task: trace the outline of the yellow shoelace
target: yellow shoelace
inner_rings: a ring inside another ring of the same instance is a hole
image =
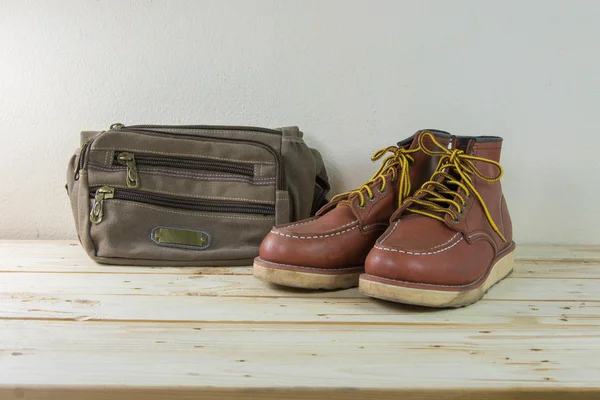
[[[386,176],[390,174],[393,182],[397,176],[397,166],[400,171],[398,207],[410,193],[409,165],[415,161],[410,154],[417,152],[419,148],[409,150],[395,146],[390,146],[376,151],[371,158],[372,162],[380,159],[388,152],[393,153],[386,157],[377,171],[368,181],[364,183],[357,189],[339,194],[333,197],[330,201],[343,197],[347,198],[338,204],[347,204],[351,196],[355,195],[359,197],[359,207],[365,207],[365,196],[363,190],[367,195],[369,200],[373,200],[374,196],[373,191],[370,186],[378,180],[381,180],[381,187],[378,189],[381,194],[385,191],[387,183]]]
[[[408,207],[406,211],[423,215],[439,220],[443,222],[443,218],[428,211],[448,214],[454,221],[458,221],[458,216],[463,214],[463,210],[466,206],[466,198],[470,198],[472,193],[478,199],[489,222],[496,233],[505,241],[504,235],[499,230],[481,196],[475,188],[472,179],[469,175],[475,175],[487,182],[494,182],[499,180],[503,174],[502,166],[496,161],[466,154],[463,150],[458,149],[450,150],[435,140],[434,136],[428,132],[421,135],[419,139],[419,144],[423,152],[431,156],[439,156],[440,158],[436,169],[429,181],[423,184],[421,188],[416,191],[413,196],[406,200],[421,206],[425,209],[419,209]],[[476,167],[473,161],[483,162],[497,166],[499,173],[495,176],[486,176]],[[427,136],[441,151],[433,151],[424,146],[423,141]],[[464,194],[457,193],[459,191],[449,189],[446,184],[455,185],[463,190]],[[462,178],[461,182],[448,173],[451,169]],[[446,194],[451,196],[458,201],[442,196]],[[456,207],[443,207],[444,204]],[[424,194],[423,198],[416,198]]]

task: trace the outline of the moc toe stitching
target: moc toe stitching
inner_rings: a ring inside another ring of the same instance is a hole
[[[299,239],[314,239],[325,238],[329,237],[343,234],[358,228],[357,221],[347,224],[337,229],[339,229],[347,226],[354,225],[352,227],[341,231],[337,230],[329,231],[330,233],[319,235],[295,235],[289,234],[275,230],[271,230],[271,233],[282,236],[290,238]]]
[[[374,246],[375,248],[386,251],[402,253],[410,255],[432,255],[440,253],[448,250],[460,243],[463,239],[462,237],[458,240],[451,244],[449,244],[460,234],[456,233],[451,239],[446,242],[428,249],[428,250],[432,250],[442,246],[447,245],[447,246],[435,251],[426,251],[420,252],[384,247],[378,244]]]

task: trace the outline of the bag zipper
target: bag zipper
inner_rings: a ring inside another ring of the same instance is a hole
[[[122,128],[141,129],[179,129],[186,130],[184,129],[197,130],[239,130],[259,132],[274,134],[281,136],[282,132],[278,130],[266,128],[247,126],[232,126],[210,125],[132,125],[126,126],[121,123],[115,123],[110,126],[110,130],[118,130]]]
[[[271,153],[274,157],[276,161],[278,174],[277,181],[277,190],[286,190],[287,185],[285,175],[285,170],[282,157],[272,146],[254,140],[242,139],[220,138],[212,136],[203,136],[161,131],[156,129],[200,129],[241,130],[254,131],[281,135],[281,132],[271,129],[254,127],[234,126],[195,125],[138,125],[126,126],[120,123],[110,125],[110,130],[120,130],[138,133],[147,132],[151,134],[166,135],[181,137],[194,140],[212,140],[231,143],[244,143],[263,148]]]
[[[159,156],[144,154],[135,155],[129,152],[121,152],[117,151],[114,156],[113,165],[123,165],[127,167],[127,173],[126,182],[128,187],[133,188],[139,187],[139,179],[137,166],[148,166],[178,168],[204,170],[229,173],[247,176],[253,178],[254,176],[254,166],[240,163],[202,159],[186,158],[166,156]]]
[[[74,180],[78,180],[79,178],[79,173],[81,169],[83,169],[85,161],[85,156],[87,151],[91,144],[94,139],[92,137],[82,144],[78,157],[76,161],[76,167],[74,171]]]
[[[275,215],[275,206],[266,204],[256,204],[248,202],[239,202],[208,200],[166,196],[134,190],[126,189],[118,189],[108,186],[90,188],[90,196],[93,200],[92,208],[90,214],[90,221],[95,224],[99,224],[103,218],[103,212],[104,201],[108,199],[116,199],[160,206],[194,211],[249,214]]]

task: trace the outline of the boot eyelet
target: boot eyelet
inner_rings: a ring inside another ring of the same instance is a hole
[[[376,197],[375,196],[371,197],[367,196],[368,200],[372,202],[373,201],[375,201]]]
[[[461,220],[458,218],[455,219],[452,219],[452,222],[457,223]]]
[[[463,216],[464,214],[463,210],[462,209],[459,213],[460,216]]]
[[[362,205],[359,204],[357,205],[359,209],[365,209],[366,207],[366,203]]]
[[[382,188],[378,189],[378,191],[380,194],[384,194],[385,193],[385,189],[383,190],[380,189]]]

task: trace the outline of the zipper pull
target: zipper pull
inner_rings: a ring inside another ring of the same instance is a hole
[[[114,188],[106,186],[103,186],[97,190],[95,196],[90,214],[90,221],[95,224],[99,224],[103,218],[103,205],[105,199],[110,199],[114,198]]]
[[[127,176],[126,181],[127,187],[131,188],[135,188],[139,187],[139,179],[134,154],[126,152],[122,152],[117,157],[119,164],[127,166]]]
[[[112,124],[111,124],[109,129],[112,130],[119,130],[124,127],[125,127],[124,124],[120,123],[114,123]]]

